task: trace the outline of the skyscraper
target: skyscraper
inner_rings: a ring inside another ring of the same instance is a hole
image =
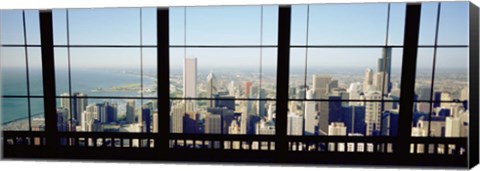
[[[304,102],[305,108],[305,135],[314,135],[316,131],[315,130],[316,125],[318,125],[316,118],[317,117],[317,113],[315,109],[315,102],[313,101],[306,101]],[[312,89],[307,91],[307,100],[309,99],[313,99],[314,97],[314,89],[313,91]]]
[[[185,114],[185,107],[184,102],[180,102],[182,103],[178,103],[172,106],[170,120],[171,124],[170,122],[171,129],[170,132],[173,133],[183,133],[183,118]]]
[[[213,98],[217,90],[216,89],[216,78],[212,71],[211,71],[207,77],[207,88],[206,86],[207,92],[207,98]],[[213,100],[208,100],[207,102],[207,106],[210,107],[214,107]]]
[[[133,100],[127,100],[126,107],[126,119],[127,123],[134,123],[135,121],[135,101]]]
[[[72,101],[73,103],[72,108],[75,109],[71,111],[73,111],[73,119],[75,119],[78,123],[78,125],[81,125],[81,116],[82,112],[86,109],[87,103],[88,105],[87,95],[83,93],[74,93]]]
[[[446,117],[445,126],[445,137],[460,137],[461,129],[461,125],[460,118],[456,117]]]
[[[222,134],[222,115],[220,114],[208,113],[205,120],[205,133],[208,134]]]
[[[66,109],[67,111],[67,116],[68,118],[66,119],[70,119],[70,114],[71,110],[69,94],[67,93],[62,93],[61,96],[62,97],[60,103],[61,108]]]
[[[382,72],[386,73],[386,79],[385,83],[386,89],[385,94],[387,94],[391,91],[392,87],[391,78],[391,67],[392,49],[390,48],[383,48],[382,53],[382,58],[383,58],[382,62],[384,62],[382,66],[378,68],[377,72]]]
[[[69,120],[68,109],[61,107],[62,108],[57,108],[57,128],[59,132],[65,132],[69,130],[68,127],[69,126],[68,123]]]
[[[196,97],[197,76],[197,58],[191,57],[193,58],[185,58],[184,61],[183,81],[183,93],[184,93],[183,97],[189,98],[193,98]]]
[[[328,76],[313,75],[313,88],[315,91],[315,98],[319,99],[323,95],[327,94],[328,92],[328,86],[332,79],[332,77]],[[334,86],[333,84],[332,86]]]
[[[383,79],[388,77],[388,74],[384,72],[378,72],[374,74],[374,79],[373,84],[374,90],[380,91],[380,93],[383,89],[383,94],[386,95],[387,95],[389,91],[388,92],[387,82]]]
[[[258,102],[258,106],[257,106],[259,111],[258,112],[260,117],[266,117],[266,109],[265,102],[267,101],[263,100],[259,100]],[[266,93],[265,89],[261,88],[259,92],[259,97],[257,98],[261,99],[265,99],[266,97]]]
[[[366,136],[371,136],[380,131],[381,125],[380,126],[381,112],[381,102],[376,102],[381,99],[381,93],[378,91],[372,91],[368,93],[367,93],[366,97],[367,101],[365,107],[365,114],[366,132]],[[369,101],[369,100],[373,100],[374,101]]]
[[[303,117],[300,115],[298,115],[290,113],[288,116],[287,134],[288,135],[303,135]]]
[[[364,93],[368,92],[373,84],[373,70],[369,68],[367,68],[364,75],[363,90]]]

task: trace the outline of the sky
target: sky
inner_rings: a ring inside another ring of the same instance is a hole
[[[170,45],[277,45],[278,5],[262,6],[241,6],[187,7],[170,7]],[[387,3],[367,3],[363,4],[336,4],[292,5],[292,45],[385,45],[388,8]],[[69,36],[71,45],[156,45],[156,8],[106,8],[104,9],[69,9]],[[261,62],[263,67],[272,68],[276,66],[276,48],[231,48],[227,49],[209,48],[171,48],[171,68],[182,68],[183,56],[193,56],[198,58],[199,69],[208,69],[238,67],[259,67]],[[155,67],[156,49],[150,48],[71,48],[72,69],[92,67],[104,67],[131,68],[140,67],[140,54],[144,57],[143,64],[145,68]],[[291,48],[291,67],[304,67],[305,53],[310,67],[375,67],[377,59],[381,57],[381,49],[344,49]],[[468,45],[468,2],[442,2],[438,45]],[[23,44],[23,31],[21,10],[3,10],[0,17],[0,35],[2,44]],[[419,45],[433,45],[434,41],[437,7],[438,3],[422,3],[420,36]],[[391,3],[388,45],[402,45],[406,3]],[[464,67],[468,64],[467,48],[439,48],[437,67],[449,67],[453,68]],[[54,9],[53,13],[54,45],[67,45],[66,9]],[[26,10],[27,44],[40,44],[38,10]],[[2,48],[2,66],[25,67],[25,56],[23,48]],[[55,48],[56,67],[67,67],[67,48]],[[431,68],[431,50],[420,50],[418,68]],[[392,67],[401,66],[401,47],[393,52]],[[39,49],[29,48],[29,56],[39,56]],[[28,64],[32,67],[41,65],[40,60],[33,60]]]

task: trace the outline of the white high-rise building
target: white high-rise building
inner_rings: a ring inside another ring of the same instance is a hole
[[[366,95],[367,102],[365,104],[365,114],[366,132],[366,136],[372,136],[374,131],[380,131],[381,126],[380,124],[382,110],[381,112],[381,102],[373,101],[367,101],[370,100],[381,100],[381,96],[380,91],[369,91]]]
[[[170,119],[171,125],[171,133],[183,133],[183,119],[186,113],[184,103],[182,102],[183,103],[179,103],[173,106],[172,106]]]
[[[62,108],[67,110],[68,118],[69,119],[70,119],[70,115],[69,112],[71,111],[70,108],[71,110],[69,95],[68,93],[62,93],[61,96],[62,97],[64,98],[61,98],[60,105]]]
[[[351,83],[348,89],[347,90],[349,97],[350,100],[358,100],[360,99],[360,95],[363,90],[362,89],[362,84],[359,82],[355,82],[357,83]],[[348,101],[348,105],[353,106],[359,106],[361,103],[357,101],[350,101],[349,103]]]
[[[287,134],[288,135],[303,135],[303,117],[300,115],[295,114],[291,113],[288,116]]]
[[[240,126],[239,126],[237,121],[235,120],[233,120],[230,125],[228,129],[228,134],[239,134],[241,133]]]
[[[184,62],[183,79],[183,93],[184,93],[183,97],[189,98],[193,98],[196,97],[197,76],[197,58],[192,57],[190,58],[185,58]]]
[[[93,114],[91,112],[85,111],[83,113],[82,111],[81,118],[81,127],[82,131],[87,132],[91,132],[92,130],[93,123],[94,119],[93,118]]]
[[[374,74],[374,78],[373,85],[374,89],[378,91],[382,91],[382,89],[384,93],[382,94],[387,94],[388,90],[388,85],[384,79],[385,77],[385,80],[388,76],[388,74],[384,72],[378,72]],[[383,85],[383,90],[382,88]]]
[[[346,126],[345,126],[343,122],[332,122],[328,127],[328,135],[331,136],[346,136],[347,134]]]
[[[305,135],[314,135],[315,131],[315,126],[319,125],[318,124],[316,119],[317,115],[317,113],[315,107],[315,102],[313,101],[305,101]],[[313,99],[314,97],[314,89],[313,91],[312,89],[307,91],[307,99]]]
[[[363,92],[367,92],[369,89],[370,91],[370,89],[373,84],[373,70],[369,68],[367,68],[364,75],[363,90]]]
[[[267,120],[270,121],[272,120],[275,113],[276,112],[275,109],[276,108],[274,104],[273,103],[269,103],[268,105],[267,116]]]
[[[327,94],[328,92],[328,86],[332,79],[333,78],[329,76],[313,75],[313,88],[315,92],[315,97],[317,98],[321,98],[321,96]]]
[[[446,117],[445,124],[445,137],[460,137],[461,129],[461,122],[460,118],[456,117]]]

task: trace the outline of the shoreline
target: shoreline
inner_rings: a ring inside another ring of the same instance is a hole
[[[7,125],[12,124],[16,122],[19,122],[23,120],[28,120],[29,117],[27,116],[25,117],[16,119],[9,121],[4,122],[2,123],[2,127],[6,126]],[[33,114],[31,116],[32,119],[37,118],[44,118],[44,114],[43,116],[41,115],[45,113],[43,112],[39,113]]]

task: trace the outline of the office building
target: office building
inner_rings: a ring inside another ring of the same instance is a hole
[[[184,59],[183,81],[183,93],[184,93],[183,97],[188,98],[192,98],[196,97],[197,76],[197,58],[192,57],[194,58],[189,57]]]

